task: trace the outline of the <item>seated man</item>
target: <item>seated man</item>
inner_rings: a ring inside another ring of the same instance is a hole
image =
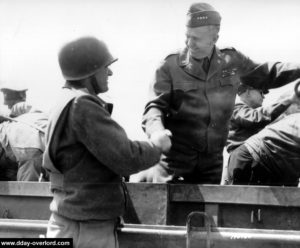
[[[296,186],[297,187],[300,175],[300,102],[291,105],[286,112],[286,116],[275,122],[267,126],[258,133],[245,141],[245,143],[232,152],[229,161],[228,171],[231,184],[273,185]]]
[[[227,149],[228,153],[230,153],[239,146],[244,143],[245,140],[258,132],[273,121],[286,110],[295,99],[296,98],[295,94],[291,94],[285,95],[280,97],[278,101],[270,105],[266,106],[262,106],[264,98],[262,90],[253,88],[253,87],[243,84],[241,84],[238,89],[238,94],[240,101],[235,104],[234,110],[232,116],[230,120],[230,128],[228,137],[227,142]]]
[[[31,113],[23,114],[16,118],[8,118],[7,120],[0,124],[0,143],[3,150],[3,159],[5,156],[5,162],[1,157],[3,170],[0,174],[10,174],[1,180],[33,181],[45,180],[46,175],[42,167],[42,156],[45,149],[44,138],[45,132],[44,130],[46,126],[48,118],[44,113],[37,112],[29,112]],[[8,161],[12,164],[10,168],[8,164],[3,164]],[[15,163],[17,163],[17,171],[16,168]]]

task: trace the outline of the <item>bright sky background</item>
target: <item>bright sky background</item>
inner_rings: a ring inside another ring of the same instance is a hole
[[[23,83],[29,87],[28,97],[29,101],[45,110],[49,109],[54,102],[57,93],[64,82],[59,69],[57,59],[57,54],[61,46],[66,42],[81,36],[92,35],[104,40],[108,45],[113,55],[120,59],[111,67],[114,73],[110,80],[110,90],[108,94],[115,105],[113,116],[125,129],[131,139],[145,139],[140,125],[143,109],[147,99],[147,93],[149,85],[153,78],[155,68],[166,55],[184,46],[185,17],[188,8],[194,1],[186,0],[67,0],[0,0],[0,82]],[[300,0],[207,0],[221,13],[222,19],[220,38],[217,44],[220,47],[233,46],[257,62],[271,61],[300,62]],[[272,101],[282,90],[271,93],[266,102]]]

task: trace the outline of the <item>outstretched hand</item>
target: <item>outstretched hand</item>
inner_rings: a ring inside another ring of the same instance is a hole
[[[167,129],[163,130],[160,130],[155,132],[151,134],[150,139],[151,142],[163,152],[161,153],[166,153],[170,150],[172,143],[171,145],[171,141],[170,137],[172,136],[172,133]]]

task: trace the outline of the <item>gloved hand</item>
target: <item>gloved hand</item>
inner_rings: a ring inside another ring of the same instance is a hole
[[[166,153],[170,150],[172,143],[171,145],[171,141],[170,137],[172,136],[172,133],[167,129],[163,130],[159,130],[152,133],[149,138],[152,143],[153,144],[160,149],[162,153]]]

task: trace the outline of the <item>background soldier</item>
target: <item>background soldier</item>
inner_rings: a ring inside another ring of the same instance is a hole
[[[297,186],[299,182],[300,172],[300,101],[293,103],[287,110],[284,117],[267,126],[258,133],[245,141],[244,144],[235,149],[230,156],[228,168],[229,179],[229,183],[234,184],[270,185],[277,186]]]
[[[26,93],[28,89],[25,87],[13,83],[5,85],[0,89],[3,94],[4,104],[8,107],[9,111],[8,116],[11,117],[16,117],[22,114],[27,113],[32,109],[32,106],[25,101],[27,97]]]
[[[257,133],[267,125],[274,121],[277,117],[281,115],[293,102],[297,101],[297,97],[294,93],[290,94],[285,94],[280,97],[275,103],[266,106],[262,106],[264,97],[264,93],[260,90],[244,84],[241,84],[238,89],[237,93],[240,99],[240,102],[236,103],[233,112],[233,114],[230,120],[230,128],[228,137],[227,142],[227,151],[230,153],[244,142],[248,138]]]
[[[29,113],[23,114],[15,118],[10,118],[0,124],[0,143],[2,148],[1,161],[0,159],[1,174],[8,175],[6,180],[16,181],[42,181],[47,180],[46,173],[42,167],[42,158],[45,147],[45,130],[48,119],[46,114],[39,112],[31,112]]]

